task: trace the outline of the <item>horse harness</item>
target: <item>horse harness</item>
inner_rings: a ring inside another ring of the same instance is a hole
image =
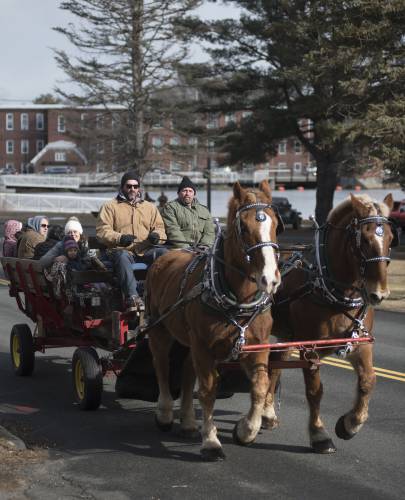
[[[215,219],[216,227],[216,235],[212,248],[201,252],[188,264],[181,282],[178,296],[176,302],[156,320],[148,324],[143,331],[145,331],[159,323],[170,314],[187,303],[199,297],[206,306],[220,313],[233,325],[237,328],[238,334],[233,343],[230,358],[237,359],[246,341],[245,333],[256,317],[269,309],[272,303],[272,296],[264,291],[258,293],[253,301],[248,303],[239,303],[224,282],[223,276],[224,266],[228,266],[233,270],[243,275],[250,280],[254,280],[239,269],[226,263],[221,256],[224,238],[219,222]],[[241,244],[247,263],[251,261],[250,252],[265,247],[270,247],[276,250],[278,256],[279,247],[277,243],[268,240],[248,247],[243,239],[240,216],[245,210],[256,209],[256,221],[263,223],[266,219],[265,209],[270,208],[275,211],[278,221],[278,233],[284,230],[284,224],[275,206],[265,203],[252,203],[238,208],[235,217],[235,224],[237,237]],[[189,277],[205,259],[205,265],[201,278],[189,291],[183,294]]]
[[[355,217],[344,227],[335,226],[328,222],[320,227],[315,223],[315,253],[314,262],[310,262],[303,258],[303,254],[299,252],[294,253],[284,265],[281,271],[282,278],[294,268],[300,267],[307,273],[308,279],[305,284],[294,291],[292,295],[282,301],[275,301],[275,305],[285,305],[308,295],[315,301],[319,301],[340,309],[342,313],[352,321],[351,338],[356,338],[369,335],[364,323],[369,305],[364,285],[364,277],[367,264],[372,263],[385,262],[389,263],[391,259],[389,255],[370,257],[366,256],[361,247],[361,229],[364,224],[376,223],[375,235],[384,236],[384,224],[390,224],[394,236],[390,247],[398,246],[398,233],[394,221],[380,214],[359,219]],[[339,289],[339,285],[347,288],[347,284],[340,283],[327,275],[328,268],[325,249],[327,245],[328,234],[329,228],[348,230],[351,237],[351,241],[360,260],[360,273],[362,280],[362,287],[349,286],[360,293],[360,298],[347,297]],[[349,342],[344,348],[336,350],[338,355],[344,357],[353,350],[353,345]],[[358,309],[355,316],[349,313],[350,309]]]

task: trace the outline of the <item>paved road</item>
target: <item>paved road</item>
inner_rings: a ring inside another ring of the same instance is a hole
[[[266,498],[285,499],[334,498],[378,500],[403,498],[405,455],[405,376],[379,370],[378,384],[372,402],[369,422],[357,437],[348,442],[334,439],[339,451],[333,456],[313,455],[309,450],[306,431],[307,413],[300,370],[285,371],[283,376],[281,411],[282,426],[274,432],[262,432],[251,447],[238,447],[232,440],[232,428],[247,406],[247,395],[239,395],[216,403],[216,421],[227,458],[223,463],[203,463],[199,457],[199,442],[182,440],[175,427],[173,433],[163,434],[154,429],[153,404],[130,400],[116,400],[113,390],[113,380],[106,380],[103,406],[96,412],[82,412],[72,403],[70,363],[72,349],[54,350],[38,355],[34,377],[18,378],[11,373],[8,350],[8,335],[13,324],[26,321],[8,295],[6,287],[0,287],[0,417],[25,428],[25,435],[32,444],[43,443],[50,447],[49,459],[39,464],[24,467],[20,473],[27,489],[24,495],[20,490],[18,498],[49,500],[71,498],[90,498],[115,500],[139,498],[156,499],[203,499]],[[375,364],[379,369],[404,372],[405,346],[403,338],[403,314],[378,312],[376,332],[377,339]],[[354,385],[353,373],[343,366],[326,366],[322,368],[325,387],[323,417],[332,432],[337,418],[348,409],[353,399]],[[0,483],[0,498],[12,498],[2,493]]]

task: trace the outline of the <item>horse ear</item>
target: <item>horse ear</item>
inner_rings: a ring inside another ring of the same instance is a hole
[[[270,185],[267,180],[262,180],[259,185],[259,188],[271,201],[272,197],[272,193]]]
[[[394,202],[393,197],[391,193],[390,193],[384,198],[383,203],[389,208],[390,212],[392,211],[394,204]]]
[[[236,181],[233,186],[233,190],[234,198],[240,201],[242,201],[244,197],[245,191],[240,184],[239,181]]]
[[[352,207],[356,214],[361,217],[365,217],[368,213],[368,209],[361,198],[354,196],[351,192],[350,195]]]

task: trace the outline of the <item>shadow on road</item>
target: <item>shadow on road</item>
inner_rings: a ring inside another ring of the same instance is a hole
[[[106,378],[102,406],[96,411],[80,411],[73,401],[73,392],[71,380],[71,360],[57,355],[37,355],[34,373],[31,377],[16,377],[12,371],[9,355],[0,353],[0,420],[7,427],[12,423],[14,429],[22,429],[24,439],[29,446],[39,446],[50,447],[50,454],[91,455],[106,451],[111,452],[134,454],[141,457],[166,458],[182,461],[200,461],[200,438],[187,440],[180,433],[179,425],[175,424],[169,433],[163,433],[156,428],[154,421],[154,403],[146,403],[141,401],[117,399],[114,390],[115,377]],[[227,400],[224,409],[219,400],[215,414],[220,438],[224,445],[232,443],[232,428],[241,416],[241,412],[232,410],[232,400]],[[293,453],[308,453],[308,448],[273,444],[253,443],[250,448],[261,450],[277,450]],[[201,413],[197,409],[197,418],[201,419]]]

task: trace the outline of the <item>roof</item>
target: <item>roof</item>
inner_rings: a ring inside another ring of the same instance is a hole
[[[85,164],[87,164],[87,159],[75,143],[68,141],[59,140],[61,141],[56,141],[48,143],[31,161],[30,163],[34,164],[39,161],[40,158],[45,155],[48,151],[57,150],[69,150],[73,151],[82,159]]]

